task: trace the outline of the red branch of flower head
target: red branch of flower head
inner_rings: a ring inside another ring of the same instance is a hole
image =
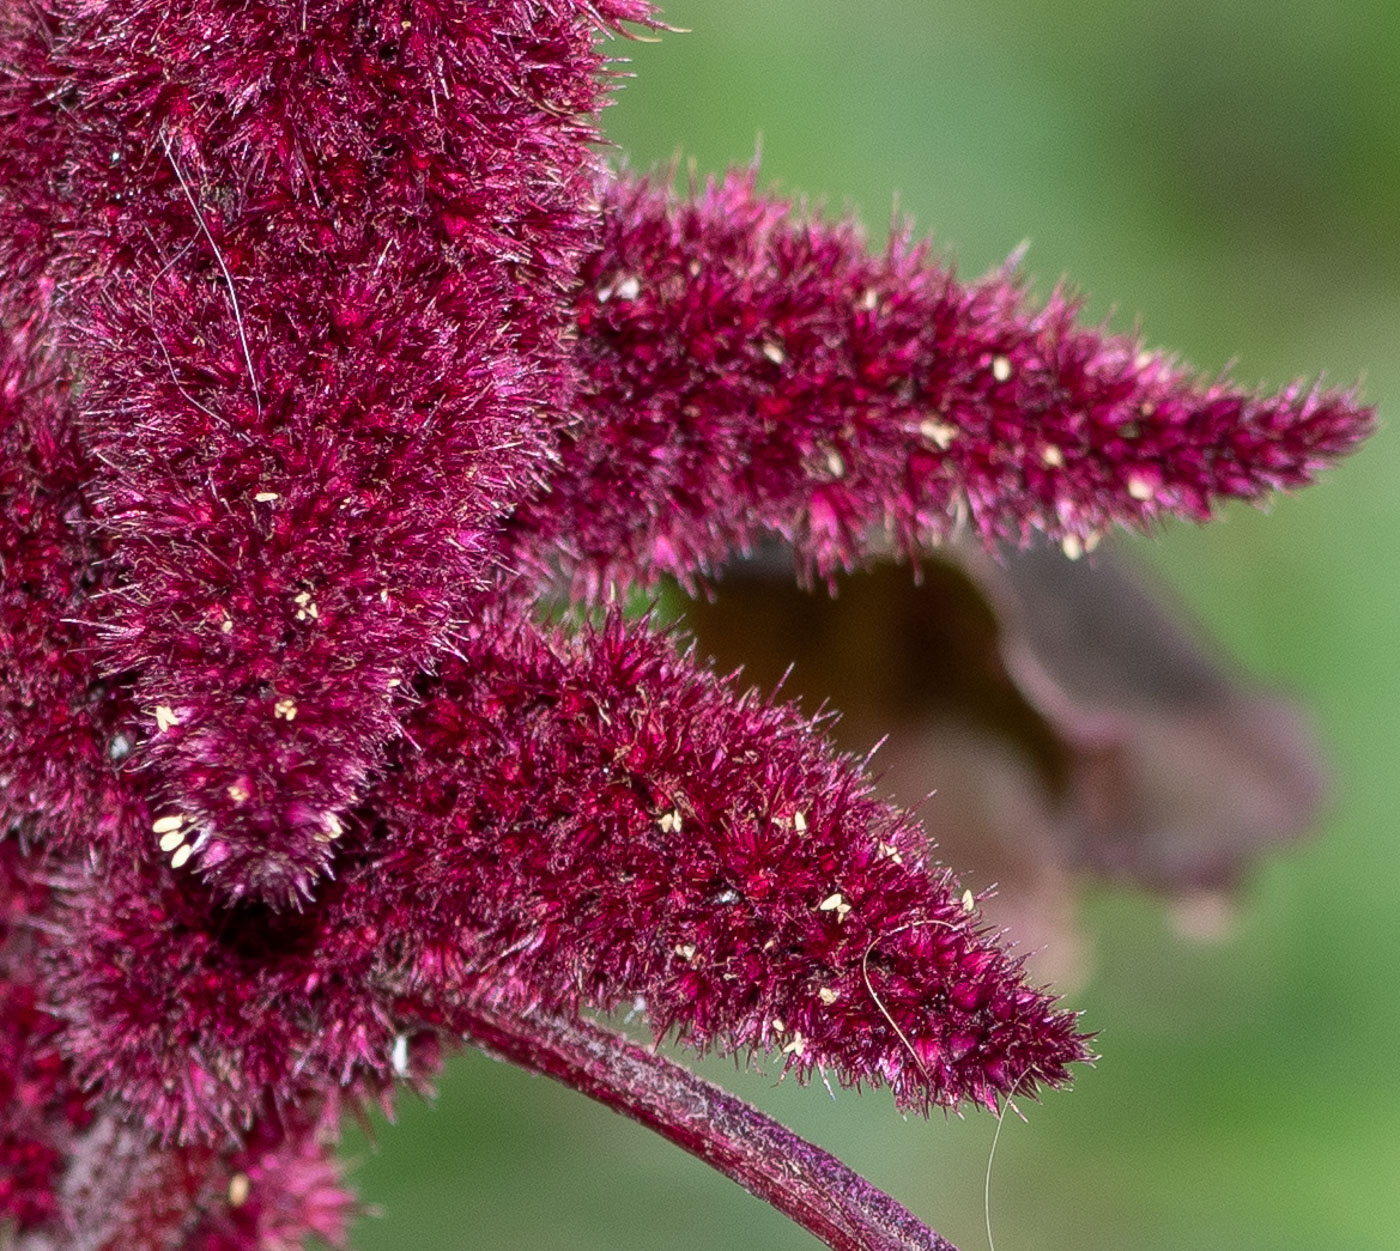
[[[134,673],[151,740],[146,754],[166,775],[169,810],[198,832],[201,868],[229,893],[290,899],[326,870],[342,812],[360,796],[396,727],[395,692],[430,656],[484,582],[496,521],[537,478],[546,438],[568,398],[567,288],[597,229],[593,116],[603,89],[592,17],[578,5],[310,3],[252,7],[212,0],[186,6],[55,3],[46,22],[29,5],[8,7],[1,30],[9,63],[0,214],[0,317],[11,323],[41,305],[83,382],[82,437],[96,468],[86,498],[112,540],[121,582],[101,613],[104,667]]]
[[[1134,339],[1076,326],[1077,300],[1059,290],[1037,308],[1010,271],[965,287],[902,234],[873,257],[854,224],[825,224],[759,192],[749,171],[710,182],[686,199],[647,179],[608,181],[604,245],[584,265],[576,299],[583,380],[576,423],[563,433],[550,493],[522,512],[518,551],[543,547],[572,571],[576,592],[595,596],[602,585],[674,574],[689,582],[765,534],[778,532],[794,544],[808,571],[822,577],[896,544],[914,555],[964,520],[985,538],[1024,543],[1037,531],[1062,542],[1069,554],[1090,549],[1112,524],[1142,527],[1171,513],[1204,521],[1220,498],[1254,499],[1305,482],[1364,437],[1372,423],[1354,396],[1297,383],[1275,396],[1254,395],[1220,382],[1203,383]]]

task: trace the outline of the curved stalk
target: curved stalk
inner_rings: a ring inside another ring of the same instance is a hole
[[[777,1209],[836,1251],[958,1251],[953,1245],[919,1221],[901,1205],[819,1147],[798,1136],[739,1098],[671,1061],[589,1021],[541,1015],[516,1016],[473,1005],[455,1022],[470,1042],[529,1071],[547,1075],[640,1122],[707,1163]]]

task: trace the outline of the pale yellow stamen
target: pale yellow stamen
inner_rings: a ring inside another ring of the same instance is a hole
[[[228,1201],[231,1208],[240,1208],[250,1196],[251,1184],[249,1177],[244,1172],[238,1172],[231,1177],[228,1189]]]
[[[1127,479],[1127,490],[1130,497],[1140,502],[1145,502],[1151,499],[1155,493],[1151,482],[1146,478],[1137,474],[1133,474]]]
[[[919,430],[923,437],[934,444],[941,450],[946,450],[951,444],[957,433],[956,427],[932,418],[927,418],[920,422]]]

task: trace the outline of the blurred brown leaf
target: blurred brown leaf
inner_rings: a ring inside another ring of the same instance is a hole
[[[1285,700],[1239,678],[1166,593],[1105,548],[1078,562],[1047,546],[997,558],[971,547],[947,549],[917,572],[891,563],[839,580],[836,596],[798,589],[786,554],[772,549],[730,567],[714,588],[714,599],[689,603],[687,623],[722,670],[743,666],[748,680],[840,711],[832,735],[849,751],[864,752],[888,735],[874,761],[883,789],[902,804],[919,807],[942,859],[977,890],[998,886],[986,912],[1029,952],[1039,975],[1064,985],[1086,976],[1086,950],[1074,924],[1076,875],[1091,873],[1172,894],[1182,931],[1213,937],[1228,927],[1230,894],[1259,853],[1298,838],[1316,817],[1325,787],[1317,747],[1300,713]]]

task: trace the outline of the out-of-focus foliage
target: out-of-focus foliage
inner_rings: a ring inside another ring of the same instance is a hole
[[[604,123],[637,168],[682,154],[704,174],[762,151],[762,180],[859,210],[878,237],[894,204],[958,255],[966,277],[984,271],[1029,237],[1026,265],[1042,294],[1064,273],[1088,290],[1091,308],[1212,371],[1233,360],[1236,379],[1277,384],[1323,367],[1337,384],[1360,376],[1384,423],[1400,400],[1400,237],[1393,225],[1400,180],[1400,12],[1387,2],[1078,0],[1067,5],[951,0],[671,0],[665,16],[691,31],[653,45],[616,44],[637,73]],[[1399,946],[1400,800],[1396,779],[1400,557],[1400,444],[1385,430],[1318,488],[1204,531],[1174,525],[1149,552],[1242,661],[1310,704],[1334,762],[1336,800],[1320,839],[1253,877],[1228,942],[1204,947],[1178,937],[1163,907],[1128,893],[1099,891],[1085,911],[1097,957],[1092,981],[1074,996],[1105,1057],[1076,1087],[1008,1123],[997,1154],[991,1208],[998,1249],[1257,1251],[1324,1246],[1341,1251],[1384,1251],[1400,1226],[1400,1090],[1392,1075],[1400,1000],[1391,969]],[[405,1103],[400,1128],[377,1127],[385,1152],[349,1143],[361,1189],[392,1218],[359,1226],[359,1247],[599,1249],[807,1248],[810,1239],[698,1164],[577,1096],[472,1055],[450,1067],[435,1110]],[[782,1087],[719,1065],[709,1070],[873,1177],[966,1250],[984,1245],[981,1184],[994,1122],[901,1122],[885,1098]]]

